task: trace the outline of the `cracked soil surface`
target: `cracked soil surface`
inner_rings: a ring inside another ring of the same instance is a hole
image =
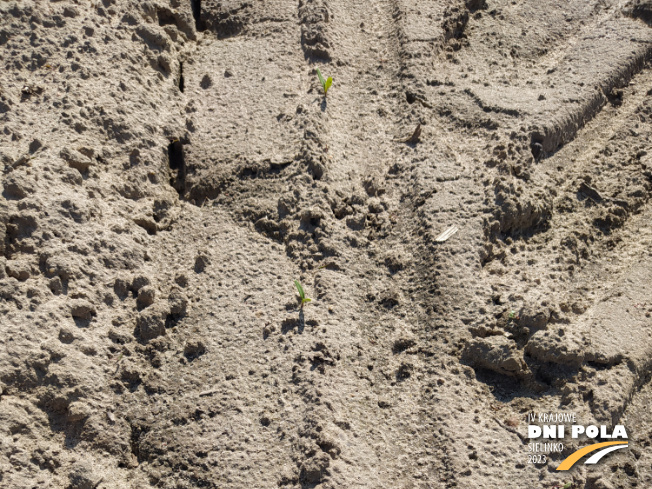
[[[0,10],[0,486],[8,488],[102,489],[179,488],[524,488],[623,489],[652,487],[652,202],[652,3],[648,0],[100,0],[2,0]],[[545,463],[528,463],[527,414],[573,412],[582,424],[625,425],[630,445],[592,466],[580,464],[561,474],[555,467],[587,440],[566,440],[563,453],[549,453]],[[301,281],[311,302],[300,308],[293,280]],[[315,69],[335,80],[324,97]]]

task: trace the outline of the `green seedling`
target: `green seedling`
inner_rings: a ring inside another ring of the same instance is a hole
[[[317,72],[319,80],[322,86],[324,91],[324,95],[326,96],[328,90],[332,84],[333,80],[331,76],[326,79],[324,79],[323,75],[319,69],[317,69]]]
[[[298,291],[301,301],[301,306],[302,306],[306,303],[311,301],[311,299],[306,297],[303,288],[298,280],[295,280],[294,283]]]
[[[519,320],[520,318],[514,310],[511,310],[509,314],[508,315],[508,320],[512,321]]]
[[[572,482],[571,482],[564,483],[558,483],[553,485],[551,489],[573,489],[574,485],[574,483]]]

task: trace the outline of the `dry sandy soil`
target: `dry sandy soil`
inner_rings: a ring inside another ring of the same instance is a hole
[[[651,0],[101,0],[0,1],[0,485],[4,488],[537,488],[611,489],[652,487],[652,202],[652,37]],[[579,463],[569,472],[555,471],[561,460],[588,441],[567,439],[562,453],[549,453],[545,463],[528,464],[527,414],[573,412],[582,424],[625,425],[631,444],[592,466]],[[299,278],[312,302],[299,308],[294,280]],[[335,79],[324,97],[315,69]],[[458,232],[442,243],[436,238],[452,225]]]

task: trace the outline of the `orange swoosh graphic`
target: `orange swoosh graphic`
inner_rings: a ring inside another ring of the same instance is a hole
[[[569,470],[578,460],[587,454],[599,449],[610,446],[628,444],[628,441],[615,441],[613,442],[604,442],[591,445],[585,447],[576,451],[570,455],[557,467],[557,471]]]

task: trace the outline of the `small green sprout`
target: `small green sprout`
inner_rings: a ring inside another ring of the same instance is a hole
[[[317,67],[317,74],[324,91],[324,95],[326,96],[328,90],[332,84],[333,80],[331,76],[326,79],[325,80],[320,70]]]
[[[311,299],[306,297],[303,288],[298,280],[295,280],[294,283],[298,291],[301,301],[301,306],[302,306],[306,303],[311,301]]]
[[[574,487],[574,483],[572,482],[568,482],[564,484],[562,485],[564,486],[560,485],[563,483],[556,484],[553,487],[552,485],[552,489],[571,489]]]
[[[514,310],[511,310],[508,315],[508,320],[512,321],[519,320],[520,318]]]

